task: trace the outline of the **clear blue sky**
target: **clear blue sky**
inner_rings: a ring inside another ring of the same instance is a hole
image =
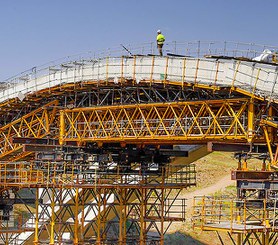
[[[277,26],[278,10],[278,0],[150,0],[13,0],[1,0],[0,5],[0,27],[1,31],[0,42],[0,81],[29,68],[66,56],[89,51],[95,51],[126,44],[151,42],[155,40],[157,29],[161,29],[166,37],[167,41],[213,40],[220,41],[235,41],[274,45],[278,45],[278,30]]]

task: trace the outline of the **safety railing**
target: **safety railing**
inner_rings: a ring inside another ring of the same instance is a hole
[[[140,55],[134,56],[111,56],[109,55],[97,58],[83,57],[77,60],[70,61],[41,68],[35,68],[28,72],[4,81],[2,85],[3,89],[0,91],[1,101],[17,97],[24,98],[25,94],[30,93],[44,89],[62,85],[66,83],[74,83],[86,81],[102,81],[111,82],[116,84],[120,83],[126,79],[131,79],[134,83],[138,83],[143,80],[152,83],[159,80],[166,83],[169,81],[176,81],[182,86],[186,83],[197,85],[201,84],[209,87],[214,86],[221,86],[240,87],[249,93],[270,96],[278,93],[278,88],[276,88],[277,72],[274,67],[266,67],[262,65],[254,67],[252,63],[248,64],[239,62],[226,62],[213,59],[196,59],[196,57],[203,56],[205,53],[209,55],[217,54],[218,55],[222,54],[229,55],[228,49],[221,48],[220,51],[205,48],[204,51],[198,51],[189,57],[185,54],[183,58],[177,58],[169,56],[165,57],[145,56]],[[236,52],[230,51],[235,54],[245,54],[251,56],[258,54],[253,49],[249,48],[246,50]],[[176,47],[180,45],[176,43]]]
[[[200,196],[193,199],[193,227],[200,228],[206,230],[226,230],[231,232],[235,231],[242,232],[253,230],[265,231],[267,229],[277,230],[278,226],[277,219],[278,212],[277,211],[277,207],[272,205],[272,201],[264,199],[250,199],[236,200],[213,197],[214,196]]]
[[[11,163],[1,162],[0,165],[0,182],[1,186],[7,186],[24,185],[28,185],[32,184],[43,183],[44,178],[43,171],[37,169],[31,164],[24,162],[17,162]]]
[[[166,216],[169,220],[177,218],[176,219],[177,221],[180,220],[185,221],[186,217],[186,209],[187,207],[185,198],[177,198],[175,199],[169,198],[166,199],[165,208],[165,218]]]
[[[196,167],[194,164],[182,165],[181,166],[177,165],[173,165],[169,164],[170,165],[166,166],[166,174],[167,178],[165,179],[165,183],[180,184],[185,184],[185,183],[189,185],[196,185]]]
[[[180,165],[159,167],[147,166],[140,166],[135,169],[130,166],[115,165],[107,168],[97,165],[79,164],[64,162],[50,162],[38,163],[16,162],[12,163],[0,162],[0,184],[3,186],[26,186],[69,185],[95,185],[99,186],[130,185],[165,185],[174,187],[178,185],[186,186],[195,185],[196,183],[196,173],[194,165]]]
[[[182,198],[166,198],[162,200],[158,199],[162,197],[157,193],[155,195],[153,192],[153,196],[148,197],[144,202],[146,206],[146,211],[145,218],[149,220],[157,220],[157,218],[164,219],[164,221],[168,222],[177,221],[184,221],[186,216],[186,199]],[[137,212],[136,208],[133,208],[130,213],[131,213],[131,218],[133,219],[140,220],[140,213]],[[134,201],[134,205],[139,205],[139,203]]]
[[[261,44],[227,41],[205,41],[195,40],[193,41],[175,41],[165,42],[163,49],[164,49],[166,53],[188,56],[199,58],[205,55],[217,55],[252,58],[262,53],[266,49],[274,51],[278,51],[278,46]],[[47,71],[62,66],[67,67],[69,64],[74,65],[79,65],[83,63],[81,62],[95,61],[101,58],[108,57],[117,57],[133,55],[153,55],[158,54],[155,42],[148,42],[150,43],[134,44],[128,44],[123,47],[123,46],[114,47],[98,51],[90,51],[60,58],[49,62],[40,66],[34,67],[3,81],[3,83],[13,83],[13,81],[24,81],[25,78],[41,75],[42,71]]]
[[[8,214],[3,214],[1,209],[0,218],[0,233],[20,233],[26,231],[30,231],[35,230],[29,226],[26,221],[28,220],[28,216],[27,218],[26,214],[20,213],[22,214],[12,214],[14,215]]]
[[[23,83],[27,80],[35,79],[35,78],[49,74],[62,69],[67,69],[71,67],[83,65],[87,63],[92,63],[97,62],[101,59],[108,57],[117,57],[135,55],[153,55],[158,54],[155,42],[148,43],[129,45],[114,47],[99,51],[90,51],[60,58],[42,65],[34,67],[7,79],[1,82],[1,86],[5,84],[8,87],[15,83]],[[194,41],[174,41],[166,42],[163,48],[165,54],[173,54],[190,57],[200,58],[206,55],[228,56],[237,57],[253,58],[259,55],[266,49],[276,51],[278,50],[278,46],[239,42],[227,41],[201,41],[198,40]]]

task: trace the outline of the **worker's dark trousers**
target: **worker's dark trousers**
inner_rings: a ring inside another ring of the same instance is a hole
[[[163,44],[157,44],[157,46],[160,56],[163,56],[162,50]]]

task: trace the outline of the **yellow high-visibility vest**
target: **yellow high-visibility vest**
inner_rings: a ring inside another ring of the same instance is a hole
[[[165,40],[165,39],[164,35],[160,34],[158,34],[157,37],[157,44],[163,44]]]

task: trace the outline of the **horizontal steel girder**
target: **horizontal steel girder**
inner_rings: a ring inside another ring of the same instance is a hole
[[[206,101],[194,101],[162,103],[125,105],[67,109],[60,111],[60,144],[64,144],[68,141],[87,142],[96,142],[105,143],[109,142],[146,143],[159,144],[168,143],[172,144],[179,143],[203,143],[213,140],[225,142],[247,142],[250,136],[248,129],[249,99],[243,98],[241,99],[218,100]],[[262,136],[250,135],[256,139],[263,140]],[[255,117],[257,115],[251,114]]]

